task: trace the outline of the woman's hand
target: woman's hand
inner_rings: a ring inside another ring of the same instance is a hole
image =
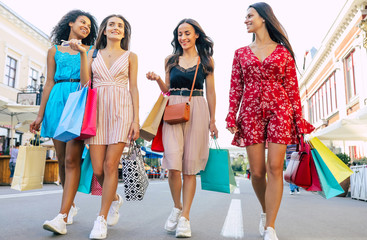
[[[218,131],[215,123],[210,123],[209,128],[211,137],[213,138],[215,138],[213,137],[218,138]]]
[[[153,72],[148,72],[146,75],[147,79],[154,81],[159,81],[157,80],[161,79],[160,76]]]
[[[81,53],[86,53],[86,50],[82,45],[80,41],[80,40],[75,39],[71,39],[69,42],[69,44],[70,48]]]
[[[134,141],[138,139],[139,137],[140,126],[139,125],[137,122],[133,122],[130,127],[129,133],[128,136],[129,139],[133,139]]]
[[[233,134],[236,134],[234,133],[238,132],[238,128],[235,126],[233,127],[226,128]]]
[[[30,132],[36,134],[36,132],[40,130],[40,126],[42,122],[43,118],[39,116],[37,116],[36,120],[30,124]]]

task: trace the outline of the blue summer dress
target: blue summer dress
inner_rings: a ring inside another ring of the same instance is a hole
[[[53,138],[56,129],[59,123],[60,118],[68,97],[70,93],[74,92],[78,89],[79,82],[66,82],[68,81],[57,82],[61,80],[80,79],[80,53],[72,55],[66,52],[59,51],[57,45],[55,45],[56,50],[55,57],[56,69],[54,78],[55,84],[52,89],[50,93],[48,101],[46,105],[41,131],[41,136],[44,137]],[[88,51],[93,47],[91,46]]]

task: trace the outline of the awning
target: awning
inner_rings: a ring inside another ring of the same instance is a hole
[[[359,119],[341,119],[327,127],[316,132],[313,135],[318,137],[321,140],[339,140],[362,141],[367,141],[367,119],[357,118]],[[361,117],[365,117],[363,114]]]

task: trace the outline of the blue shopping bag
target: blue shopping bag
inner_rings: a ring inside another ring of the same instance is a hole
[[[344,193],[344,191],[328,167],[325,163],[316,149],[311,149],[312,156],[314,161],[321,185],[322,189],[322,191],[318,191],[318,193],[322,196],[327,199],[334,197],[340,194]]]
[[[86,153],[81,167],[81,171],[80,180],[79,184],[78,191],[83,193],[90,194],[91,192],[91,187],[93,174],[93,170],[90,157],[90,153],[88,149],[85,147],[83,154],[84,156],[84,152]]]
[[[215,150],[211,148],[209,150],[209,156],[207,164],[204,171],[201,171],[200,176],[201,174],[201,186],[203,190],[216,191],[216,192],[231,193],[237,187],[230,161],[229,152],[227,149],[220,149],[215,139],[214,141],[216,146]]]
[[[80,136],[81,129],[83,121],[86,102],[88,91],[88,87],[84,87],[80,90],[72,93],[70,93],[66,103],[60,119],[59,124],[55,131],[54,137],[53,138],[60,141],[67,142],[79,136]]]

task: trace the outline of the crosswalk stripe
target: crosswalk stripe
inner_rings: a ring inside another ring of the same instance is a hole
[[[230,205],[224,224],[221,233],[222,236],[230,238],[244,238],[243,221],[241,204],[241,200],[237,199],[232,199]]]

